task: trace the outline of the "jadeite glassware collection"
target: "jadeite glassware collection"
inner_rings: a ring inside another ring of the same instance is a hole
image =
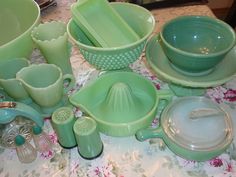
[[[34,1],[23,0],[20,4],[12,0],[0,2],[0,13],[14,5],[32,14],[30,17],[13,8],[14,15],[11,15],[12,22],[4,21],[5,27],[0,29],[0,37],[10,30],[7,36],[3,36],[4,42],[0,46],[0,89],[6,93],[7,99],[0,102],[0,140],[0,145],[9,148],[15,148],[20,162],[29,163],[37,159],[37,152],[44,152],[53,149],[53,145],[48,136],[43,130],[44,117],[51,117],[51,124],[58,138],[58,143],[65,148],[78,148],[78,152],[82,158],[90,160],[99,157],[102,153],[104,148],[100,133],[110,136],[118,137],[135,136],[137,140],[142,141],[151,138],[162,138],[171,151],[180,156],[190,160],[205,161],[219,155],[227,149],[233,139],[233,129],[230,115],[210,100],[201,96],[206,88],[223,84],[232,78],[236,71],[236,62],[232,59],[236,57],[235,33],[231,27],[222,21],[210,17],[200,16],[188,16],[178,17],[164,24],[159,34],[155,34],[149,39],[155,26],[155,20],[151,12],[138,5],[120,2],[110,3],[105,0],[85,0],[74,3],[71,7],[72,17],[67,24],[59,21],[52,21],[39,24],[40,9]],[[86,61],[94,67],[105,72],[68,97],[67,93],[74,87],[75,81],[70,61],[71,45],[68,39],[69,37],[78,48]],[[157,90],[150,80],[138,74],[128,70],[129,65],[138,59],[145,50],[147,62],[158,77],[168,83],[170,90]],[[38,48],[47,63],[37,64],[30,64],[28,59],[34,47]],[[162,111],[159,128],[148,128],[158,111]],[[25,31],[14,28],[15,16],[19,16]],[[78,107],[86,114],[76,119],[72,106]],[[27,121],[31,122],[24,128],[25,134],[19,131]],[[174,95],[183,97],[172,100]],[[97,14],[95,19],[91,14],[95,12]],[[200,126],[203,132],[198,132]],[[28,6],[33,8],[24,9]]]

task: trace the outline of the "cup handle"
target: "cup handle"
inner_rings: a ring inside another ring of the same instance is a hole
[[[70,91],[73,87],[75,84],[75,79],[73,75],[69,74],[65,74],[64,76],[63,74],[63,83],[65,83],[65,81],[68,81],[68,86],[67,84],[65,88],[64,86],[64,93],[66,93]]]

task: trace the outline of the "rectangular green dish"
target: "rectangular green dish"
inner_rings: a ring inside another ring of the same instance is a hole
[[[104,0],[80,0],[79,2],[75,3],[71,6],[72,16],[73,19],[77,24],[83,31],[95,46],[100,47],[106,48],[113,47],[118,47],[130,44],[140,39],[140,38],[136,33],[122,18],[110,5],[108,1]]]

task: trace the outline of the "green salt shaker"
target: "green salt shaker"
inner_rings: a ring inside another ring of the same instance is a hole
[[[64,148],[72,148],[76,146],[77,144],[74,134],[73,130],[73,126],[76,120],[76,119],[74,116],[72,108],[68,107],[60,107],[62,108],[58,108],[52,115],[52,126],[56,133],[58,137],[59,144]]]
[[[85,117],[85,116],[76,120],[75,124],[74,124],[73,128],[78,146],[78,151],[82,158],[90,160],[98,157],[102,154],[103,150],[103,144],[101,140],[100,135],[97,129],[97,126],[96,121],[89,117]]]

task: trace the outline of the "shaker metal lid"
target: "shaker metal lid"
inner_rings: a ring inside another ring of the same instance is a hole
[[[202,97],[196,97],[186,97],[180,98],[175,100],[166,107],[162,113],[161,122],[164,131],[171,141],[186,149],[193,150],[202,151],[215,149],[219,148],[228,144],[232,141],[233,137],[233,133],[232,121],[230,115],[225,112],[220,106],[209,99]]]

